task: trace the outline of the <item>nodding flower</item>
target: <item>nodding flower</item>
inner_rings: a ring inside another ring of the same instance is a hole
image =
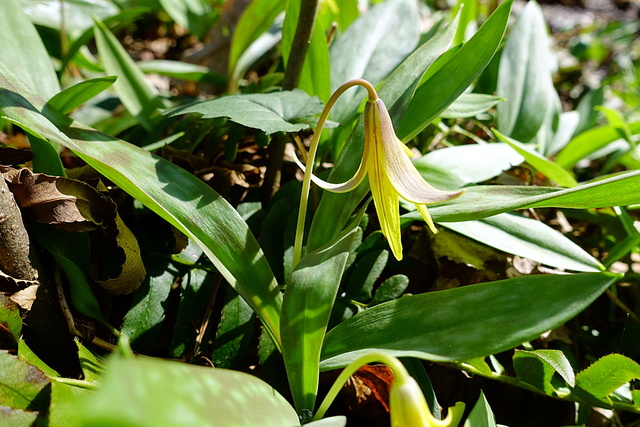
[[[446,202],[460,196],[464,191],[443,191],[435,188],[425,181],[410,160],[411,153],[396,135],[386,106],[369,83],[361,79],[345,83],[341,88],[360,84],[369,90],[369,98],[364,109],[364,149],[361,163],[355,175],[345,182],[336,184],[324,181],[311,174],[311,180],[323,189],[334,192],[341,193],[353,190],[368,176],[371,190],[382,233],[387,239],[396,259],[402,260],[402,250],[400,226],[399,197],[413,203],[433,233],[438,233],[426,206]],[[344,90],[337,89],[336,94],[341,94]],[[333,105],[330,100],[326,107]],[[300,167],[305,168],[299,161]]]
[[[396,375],[396,378],[392,386],[390,394],[390,414],[392,427],[403,427],[407,426],[420,427],[454,427],[458,426],[463,415],[465,406],[463,402],[459,402],[454,406],[449,408],[447,417],[443,420],[439,420],[432,416],[420,387],[414,379],[407,375]]]

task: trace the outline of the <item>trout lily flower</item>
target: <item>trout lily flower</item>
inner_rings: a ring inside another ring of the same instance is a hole
[[[449,408],[447,417],[441,421],[432,416],[422,392],[418,384],[413,377],[406,375],[397,375],[392,386],[390,394],[390,414],[392,427],[403,427],[407,426],[420,427],[454,427],[458,426],[463,415],[465,406],[463,402],[459,402],[454,406]]]
[[[385,105],[368,82],[360,80],[349,82],[345,85],[361,84],[369,90],[369,98],[364,109],[364,147],[362,160],[355,175],[346,182],[336,184],[327,182],[311,174],[311,180],[323,189],[338,193],[348,192],[356,188],[368,176],[371,190],[382,233],[387,239],[396,259],[402,260],[402,249],[400,227],[399,196],[414,205],[433,233],[438,233],[427,209],[427,205],[445,202],[460,196],[464,192],[460,191],[455,192],[438,190],[425,181],[410,160],[411,153],[395,134],[391,119]],[[299,166],[304,169],[303,165],[298,161]]]
[[[313,419],[315,421],[321,420],[327,410],[348,378],[352,375],[362,366],[369,363],[382,363],[388,366],[393,373],[394,379],[390,392],[389,403],[391,422],[391,427],[458,427],[466,405],[462,402],[458,402],[448,409],[447,417],[441,420],[434,417],[431,413],[421,389],[415,379],[411,377],[406,369],[399,359],[383,351],[372,351],[361,356],[349,364],[340,374],[330,389],[317,411]]]

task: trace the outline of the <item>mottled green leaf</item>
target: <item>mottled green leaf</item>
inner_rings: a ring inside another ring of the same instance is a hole
[[[227,117],[232,121],[248,127],[259,129],[268,134],[279,132],[296,132],[310,127],[308,123],[303,123],[302,119],[321,113],[323,107],[319,99],[311,97],[301,90],[295,90],[262,94],[234,95],[185,105],[163,112],[170,117],[191,113],[201,114],[204,119]]]
[[[42,410],[47,408],[48,398],[43,391],[49,383],[49,380],[42,371],[37,368],[2,350],[0,353],[0,406],[4,406],[16,409]]]

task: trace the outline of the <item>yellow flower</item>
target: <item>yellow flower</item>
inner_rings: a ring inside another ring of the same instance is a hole
[[[448,414],[446,418],[442,420],[438,420],[432,416],[425,399],[419,386],[412,376],[404,375],[397,375],[392,386],[390,394],[390,405],[391,427],[439,427],[458,426],[463,414],[465,405],[461,402],[456,403],[454,407],[449,408]]]
[[[464,191],[451,192],[439,190],[433,187],[424,180],[409,159],[411,154],[404,144],[397,138],[388,112],[382,100],[376,97],[367,101],[364,113],[364,125],[365,129],[363,157],[358,170],[352,178],[343,183],[335,184],[324,181],[314,175],[310,178],[319,186],[327,190],[338,193],[347,192],[356,188],[368,174],[371,189],[382,232],[388,240],[393,253],[397,260],[402,260],[402,248],[400,232],[399,197],[413,203],[432,231],[438,233],[425,205],[445,202],[460,196]]]

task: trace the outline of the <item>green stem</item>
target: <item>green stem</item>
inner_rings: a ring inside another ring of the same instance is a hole
[[[354,361],[346,367],[338,377],[327,394],[320,406],[313,419],[315,421],[322,419],[327,410],[349,377],[350,377],[361,367],[367,364],[376,362],[386,364],[393,372],[395,377],[394,382],[404,382],[410,376],[402,363],[396,358],[384,352],[373,352],[362,356]]]
[[[307,157],[306,166],[303,182],[294,247],[293,262],[293,269],[297,265],[301,258],[305,222],[308,203],[310,186],[317,149],[324,125],[333,106],[339,97],[347,90],[352,87],[357,85],[365,87],[368,92],[368,100],[371,102],[376,101],[378,97],[373,85],[367,81],[362,79],[355,79],[345,83],[336,90],[332,95],[325,106],[319,119],[312,139]]]

